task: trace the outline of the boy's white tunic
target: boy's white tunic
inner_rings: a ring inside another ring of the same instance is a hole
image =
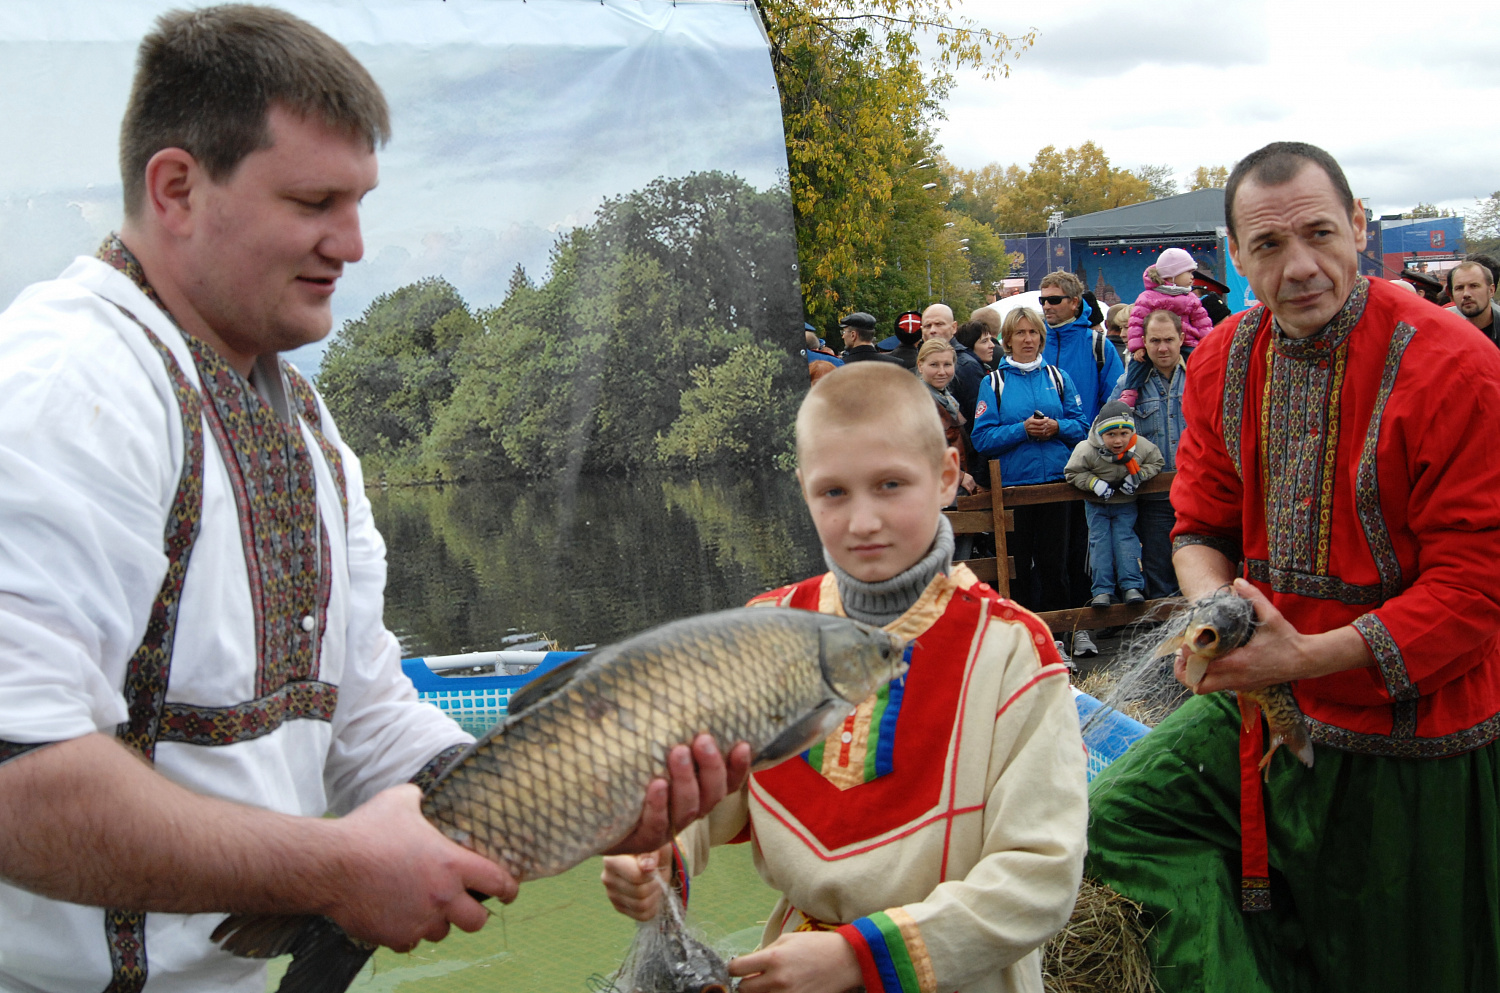
[[[915,647],[904,683],[868,702],[819,748],[752,777],[746,788],[678,837],[689,871],[702,871],[711,845],[749,838],[764,881],[783,894],[768,920],[763,945],[785,932],[834,926],[854,945],[869,993],[994,993],[1042,990],[1039,947],[1068,920],[1082,871],[1087,814],[1085,757],[1067,675],[1044,625],[1023,608],[1000,598],[960,563],[949,577],[939,573],[910,610],[884,628],[909,639]],[[842,614],[832,574],[767,594],[755,601]],[[894,694],[905,695],[891,715]]]
[[[0,760],[21,756],[29,745],[115,731],[130,719],[122,690],[129,664],[143,642],[168,565],[163,542],[190,446],[169,365],[129,311],[169,350],[188,385],[202,387],[191,349],[173,323],[126,274],[98,259],[80,258],[57,280],[28,287],[0,317]],[[162,709],[150,732],[158,771],[195,792],[301,816],[349,810],[385,787],[409,780],[444,751],[472,740],[437,710],[420,702],[399,669],[399,646],[383,624],[384,546],[373,525],[356,460],[309,389],[264,360],[255,385],[284,419],[297,417],[316,489],[316,543],[269,545],[235,497],[235,477],[203,413],[201,522],[186,563]],[[0,990],[87,991],[138,987],[142,965],[151,991],[264,990],[264,966],[220,953],[207,939],[222,915],[145,915],[143,963],[127,916],[106,927],[106,911],[56,902],[0,884]],[[266,583],[253,561],[284,554],[317,572],[313,610],[282,617],[291,592]],[[257,513],[269,517],[271,503],[298,495],[268,493]],[[314,405],[322,437],[308,421]]]

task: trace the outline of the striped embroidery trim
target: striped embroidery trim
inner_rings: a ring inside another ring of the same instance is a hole
[[[840,928],[839,933],[849,941],[859,959],[866,989],[872,993],[935,993],[936,983],[929,955],[919,929],[909,914],[902,907],[860,918]]]
[[[896,727],[903,699],[906,675],[880,688],[874,696],[859,705],[832,734],[803,753],[803,758],[841,791],[893,772],[893,758]],[[910,665],[913,648],[908,645],[903,660]]]
[[[455,762],[468,751],[469,745],[457,744],[444,749],[427,762],[411,778],[409,782],[419,787],[424,794],[428,793]]]
[[[1393,702],[1418,699],[1420,693],[1412,682],[1400,648],[1381,619],[1373,613],[1367,613],[1356,619],[1352,625],[1363,637],[1380,672],[1388,692]]]
[[[1399,322],[1391,339],[1386,360],[1357,467],[1355,485],[1355,508],[1380,576],[1382,599],[1388,599],[1398,594],[1403,587],[1402,572],[1380,504],[1378,449],[1385,406],[1395,386],[1405,352],[1415,335],[1416,329],[1404,322]]]
[[[294,400],[300,410],[300,415],[313,434],[336,485],[342,509],[346,528],[348,524],[348,486],[341,453],[323,432],[320,407],[312,387],[300,373],[284,359],[280,364]]]
[[[158,740],[205,746],[222,746],[255,739],[272,733],[288,721],[307,719],[331,722],[337,704],[338,686],[310,680],[289,682],[263,697],[224,707],[214,707],[168,702],[163,706]]]

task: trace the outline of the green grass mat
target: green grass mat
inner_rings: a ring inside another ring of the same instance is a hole
[[[475,935],[454,930],[443,943],[425,943],[408,955],[381,950],[350,990],[363,993],[586,993],[590,975],[609,976],[617,969],[634,934],[635,923],[613,911],[599,882],[600,859],[593,859],[560,876],[524,884],[515,903],[496,910],[488,925]],[[761,881],[753,866],[749,844],[717,848],[708,869],[693,882],[688,921],[705,932],[712,944],[724,939],[739,953],[753,948],[777,895]],[[275,989],[285,968],[285,959],[271,963],[268,991]]]

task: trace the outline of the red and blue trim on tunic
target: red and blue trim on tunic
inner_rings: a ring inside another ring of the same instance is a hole
[[[896,908],[859,918],[849,924],[840,927],[836,930],[851,946],[860,965],[864,988],[871,993],[934,993],[935,979],[925,946],[915,923],[904,910]]]

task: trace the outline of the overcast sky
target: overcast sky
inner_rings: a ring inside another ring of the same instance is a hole
[[[963,168],[977,168],[992,162],[1025,166],[1046,144],[1065,148],[1093,139],[1117,166],[1169,164],[1181,177],[1199,165],[1227,165],[1271,140],[1302,140],[1322,146],[1341,161],[1356,196],[1369,198],[1377,214],[1399,212],[1425,200],[1462,211],[1500,187],[1500,0],[1451,0],[1431,5],[1385,0],[1179,0],[1167,3],[1115,0],[1060,0],[1023,6],[1008,0],[963,0],[958,11],[983,25],[1018,35],[1033,26],[1041,31],[1035,45],[1013,59],[1010,78],[984,82],[976,73],[961,73],[938,133],[946,156]]]
[[[366,259],[348,268],[334,299],[335,326],[361,313],[376,296],[424,276],[443,275],[476,307],[499,304],[516,263],[540,281],[557,235],[591,220],[602,200],[642,188],[654,179],[713,169],[737,174],[761,190],[784,181],[786,162],[774,79],[754,9],[741,3],[656,0],[279,0],[350,47],[381,85],[391,105],[394,137],[380,157],[381,183],[363,204]],[[120,224],[121,214],[116,142],[138,43],[157,14],[186,0],[5,0],[0,3],[0,230],[0,308],[29,282],[50,278]],[[299,365],[314,365],[322,348],[310,346],[315,354],[292,353]]]

